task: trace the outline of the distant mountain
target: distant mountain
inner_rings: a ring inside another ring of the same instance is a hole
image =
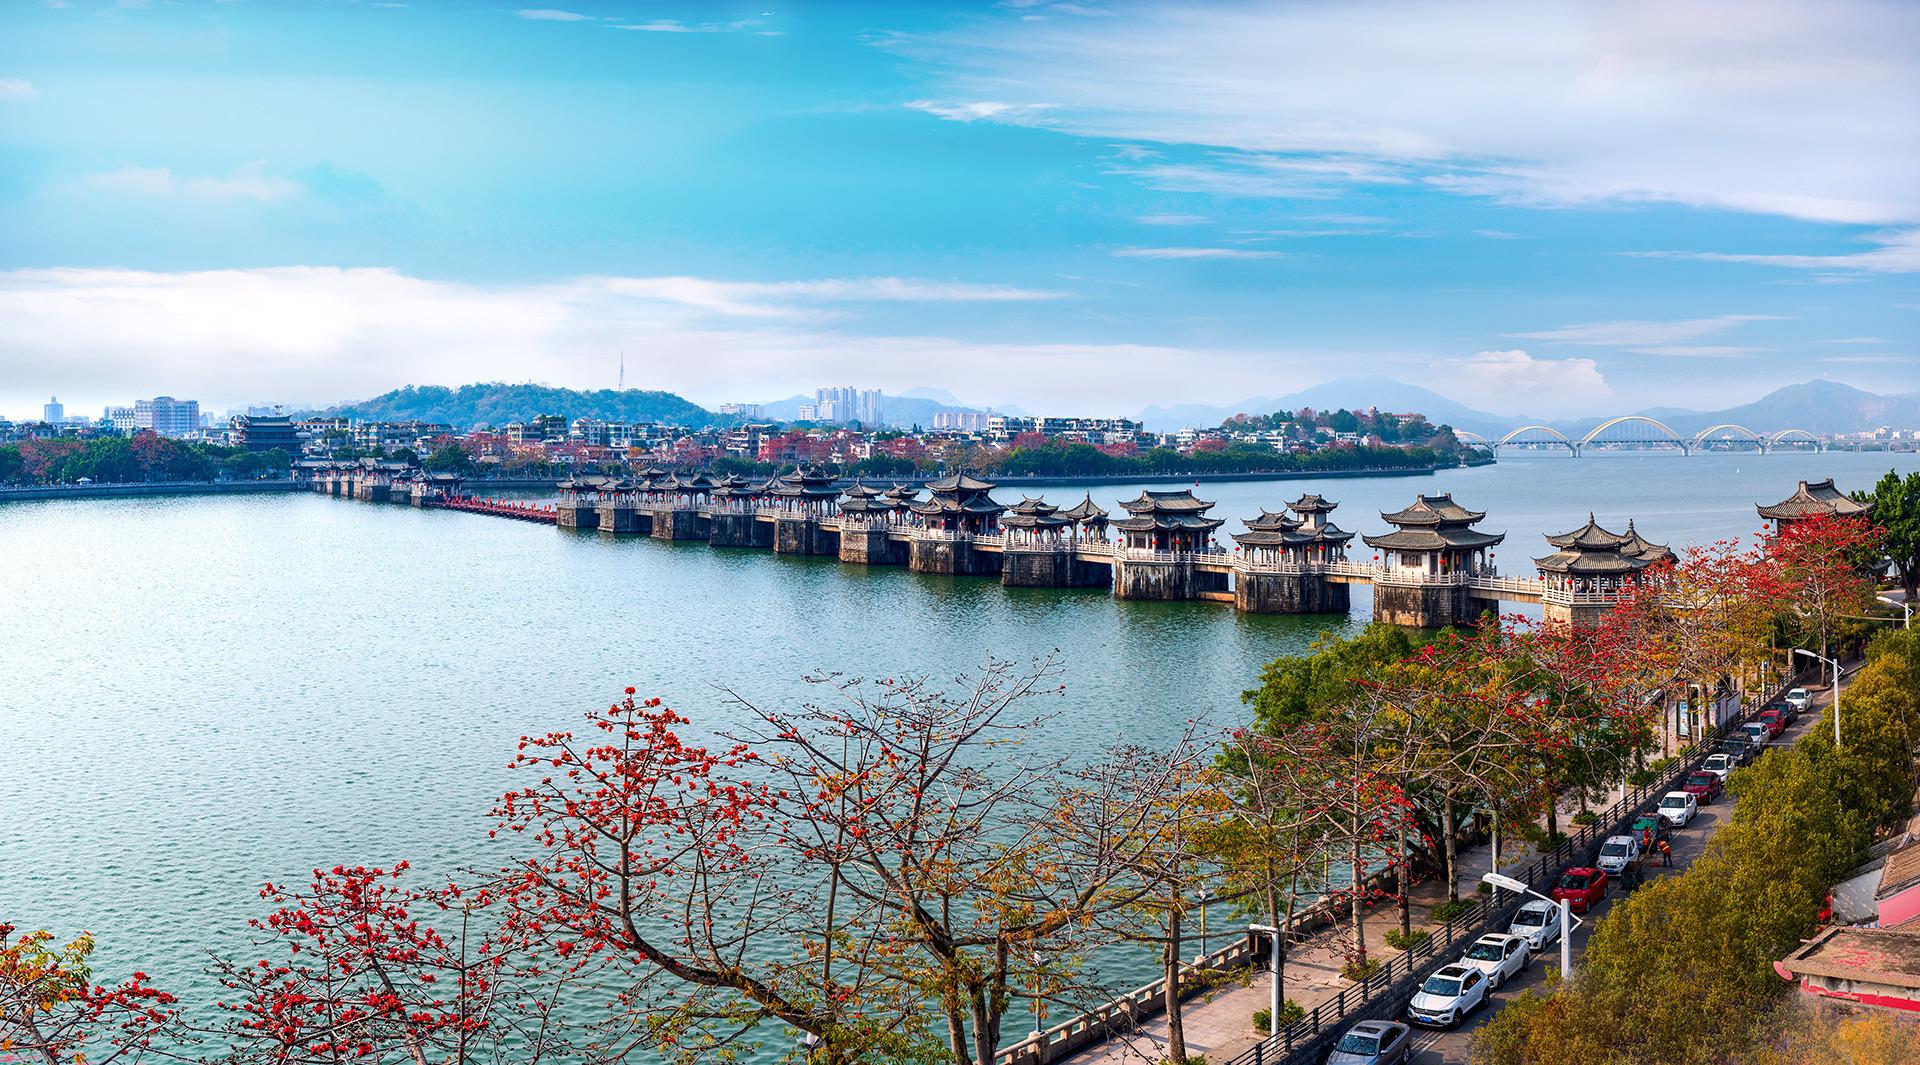
[[[1228,407],[1193,404],[1145,408],[1138,417],[1149,431],[1166,432],[1185,427],[1216,426],[1236,414],[1267,414],[1310,407],[1316,410],[1376,408],[1393,413],[1422,413],[1432,422],[1483,434],[1501,431],[1526,422],[1478,411],[1424,388],[1383,375],[1364,375],[1335,380],[1277,397],[1253,397]]]
[[[1659,419],[1679,432],[1691,434],[1717,424],[1738,424],[1761,434],[1796,427],[1816,434],[1866,432],[1882,426],[1920,429],[1920,394],[1880,395],[1828,380],[1814,380],[1781,388],[1754,402],[1714,412],[1694,412],[1668,409],[1640,412]]]
[[[638,389],[581,391],[543,385],[495,383],[468,384],[455,389],[439,386],[407,386],[361,402],[335,406],[325,414],[378,421],[418,421],[448,423],[460,430],[482,425],[498,428],[512,422],[526,422],[541,414],[557,414],[570,419],[583,417],[630,422],[655,422],[700,427],[731,423],[734,419],[717,415],[673,393]]]

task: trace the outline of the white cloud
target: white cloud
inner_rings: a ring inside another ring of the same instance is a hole
[[[1572,325],[1544,331],[1507,333],[1505,337],[1582,345],[1620,347],[1653,347],[1673,345],[1720,333],[1750,322],[1781,320],[1780,316],[1736,314],[1676,321],[1654,321],[1622,320]]]
[[[615,351],[626,350],[631,380],[715,401],[791,393],[828,378],[872,381],[896,388],[1032,376],[1033,389],[1063,400],[1086,386],[1084,368],[1092,360],[1120,376],[1109,399],[1132,395],[1130,411],[1169,362],[1188,363],[1177,350],[1143,345],[987,344],[928,336],[862,336],[839,329],[873,301],[996,302],[1051,298],[1057,294],[1006,286],[888,277],[742,283],[683,277],[587,277],[540,284],[493,286],[424,279],[388,269],[282,268],[165,273],[112,268],[0,271],[0,390],[7,402],[85,381],[101,401],[155,390],[197,395],[211,403],[270,396],[318,402],[367,395],[404,383],[542,379],[574,385],[599,385]],[[1223,354],[1208,363],[1219,368],[1233,357]]]
[[[1204,215],[1169,213],[1143,215],[1135,219],[1138,224],[1157,226],[1193,226],[1209,224],[1212,220]]]
[[[224,176],[177,176],[169,167],[151,168],[125,164],[116,170],[89,175],[80,180],[81,187],[125,196],[152,197],[188,196],[206,199],[268,202],[287,198],[305,191],[297,181],[265,173],[264,163],[256,161],[244,165]]]
[[[1859,336],[1855,337],[1828,339],[1819,341],[1824,344],[1845,345],[1874,345],[1887,343],[1886,339],[1875,336]]]
[[[1822,363],[1875,365],[1882,364],[1904,364],[1919,361],[1913,355],[1873,354],[1867,355],[1833,356],[1823,357],[1817,360]]]
[[[1434,367],[1442,375],[1431,383],[1435,390],[1503,414],[1529,413],[1553,416],[1592,412],[1596,402],[1614,394],[1592,358],[1539,359],[1520,349],[1500,351],[1484,351],[1467,358],[1441,360]]]
[[[945,119],[966,122],[981,120],[1035,121],[1050,108],[1045,104],[1016,104],[992,101],[945,102],[921,99],[909,101],[904,105],[909,109],[925,112]]]
[[[1632,348],[1627,349],[1633,353],[1668,357],[1691,358],[1746,358],[1755,354],[1772,350],[1767,348],[1723,345],[1661,345],[1657,346]]]
[[[593,20],[594,16],[556,9],[521,9],[516,12],[518,17],[525,20],[544,21],[557,21],[568,22]]]
[[[1124,247],[1113,250],[1111,254],[1115,257],[1162,260],[1253,260],[1286,258],[1288,253],[1266,250],[1208,247]]]
[[[1874,238],[1881,246],[1869,251],[1835,255],[1782,254],[1744,254],[1713,252],[1653,251],[1623,253],[1636,257],[1673,259],[1801,269],[1874,273],[1901,273],[1920,272],[1920,228],[1878,234]]]
[[[1474,234],[1488,239],[1501,240],[1517,240],[1528,239],[1527,235],[1504,230],[1483,228],[1473,230]]]
[[[21,101],[35,98],[39,95],[38,90],[28,80],[12,77],[0,77],[0,101]]]
[[[780,36],[780,31],[755,29],[765,24],[765,19],[755,18],[726,22],[686,23],[671,19],[656,19],[643,23],[625,23],[615,24],[614,28],[626,31],[681,34],[700,33],[725,33],[751,30],[762,36]]]
[[[1594,6],[1504,0],[1463,6],[1407,0],[1249,5],[1214,0],[1200,4],[1131,6],[1123,18],[1024,22],[1015,17],[981,19],[944,33],[881,42],[925,62],[943,99],[994,101],[990,111],[961,111],[949,116],[1043,125],[1073,134],[1152,144],[1198,145],[1296,164],[1306,155],[1378,168],[1287,182],[1230,158],[1144,176],[1163,185],[1250,195],[1293,195],[1292,189],[1418,173],[1435,187],[1540,206],[1620,202],[1677,203],[1843,223],[1904,224],[1920,219],[1920,157],[1912,149],[1912,100],[1920,98],[1920,5],[1879,0],[1712,0],[1683,4],[1641,0]]]

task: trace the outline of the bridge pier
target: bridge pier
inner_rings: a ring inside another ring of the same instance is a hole
[[[940,537],[916,537],[909,542],[908,566],[912,572],[951,575],[991,575],[999,573],[1002,567],[1001,554],[978,551],[969,540]]]
[[[1350,609],[1350,592],[1347,585],[1330,582],[1322,575],[1307,573],[1284,573],[1247,570],[1235,574],[1234,607],[1242,612],[1295,614],[1316,613],[1347,613]]]
[[[600,518],[596,506],[583,504],[566,505],[561,504],[555,506],[556,524],[559,528],[582,530],[592,530],[599,528]]]
[[[657,509],[650,512],[650,535],[655,539],[665,540],[700,539],[711,539],[711,522],[703,520],[698,511],[690,508],[674,508],[670,509]]]
[[[1432,628],[1473,624],[1485,612],[1499,613],[1499,601],[1478,596],[1465,585],[1450,583],[1424,583],[1406,584],[1375,580],[1374,585],[1374,620],[1407,627]]]
[[[840,547],[838,530],[823,528],[818,518],[780,516],[773,519],[772,548],[776,554],[819,555],[838,556]]]
[[[619,535],[635,535],[648,533],[646,516],[630,503],[602,502],[597,509],[597,529],[604,533]]]
[[[839,537],[838,557],[842,562],[869,565],[906,565],[908,560],[907,542],[893,540],[890,528],[884,525],[849,527],[844,521]]]
[[[709,541],[713,546],[755,548],[772,548],[774,544],[774,523],[759,521],[753,513],[733,513],[717,512],[711,515]]]

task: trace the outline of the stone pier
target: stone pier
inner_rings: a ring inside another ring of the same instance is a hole
[[[974,550],[974,545],[967,540],[943,538],[917,538],[910,542],[909,569],[914,572],[953,575],[992,575],[1001,572],[1002,555]]]
[[[597,527],[600,532],[619,535],[645,535],[649,530],[648,516],[630,503],[603,502],[596,508]]]
[[[839,538],[838,558],[844,562],[869,565],[906,565],[908,552],[906,542],[893,540],[888,527],[882,526],[848,528],[843,525]]]
[[[599,513],[596,506],[580,503],[570,505],[563,503],[556,505],[555,509],[557,526],[566,529],[591,530],[599,528]]]
[[[716,512],[712,515],[709,541],[713,546],[755,548],[772,548],[774,544],[774,529],[772,523],[759,521],[753,513]]]
[[[1500,613],[1497,600],[1479,597],[1465,584],[1438,583],[1400,584],[1377,580],[1374,584],[1374,620],[1402,626],[1428,628],[1474,624],[1484,612]]]
[[[1249,613],[1346,613],[1351,609],[1348,585],[1332,583],[1323,576],[1310,573],[1263,572],[1252,570],[1235,575],[1234,602],[1237,609]]]
[[[824,528],[817,518],[780,516],[773,520],[772,549],[778,554],[818,555],[839,556],[840,550],[838,530]]]
[[[651,512],[651,536],[656,539],[666,540],[711,539],[711,526],[696,510],[689,508],[668,509],[658,509]]]

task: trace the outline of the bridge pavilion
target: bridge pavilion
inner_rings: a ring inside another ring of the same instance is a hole
[[[1411,506],[1380,517],[1397,528],[1384,535],[1363,535],[1363,541],[1380,552],[1382,565],[1374,581],[1375,619],[1402,625],[1426,627],[1471,623],[1484,611],[1498,611],[1498,600],[1477,596],[1469,582],[1477,575],[1496,576],[1490,549],[1504,541],[1504,534],[1482,532],[1471,527],[1485,518],[1485,512],[1472,511],[1456,503],[1449,494],[1419,495]]]
[[[1158,599],[1231,598],[1230,583],[1231,557],[1212,543],[1212,535],[1225,521],[1207,516],[1214,503],[1197,499],[1190,490],[1144,491],[1136,498],[1122,503],[1129,516],[1109,522],[1121,537],[1114,554],[1114,593],[1119,598]]]
[[[971,537],[996,534],[1005,506],[994,501],[989,494],[996,484],[975,477],[964,469],[926,483],[929,499],[911,503],[908,509],[918,520],[920,531],[911,541],[909,567],[916,572],[955,574],[985,574],[998,572],[999,557],[974,550]]]
[[[1630,586],[1638,584],[1647,568],[1675,557],[1665,545],[1654,544],[1641,537],[1630,522],[1626,533],[1614,533],[1598,525],[1593,513],[1585,525],[1570,532],[1545,538],[1557,551],[1534,560],[1543,578],[1543,617],[1587,628],[1594,628]]]
[[[905,505],[895,490],[876,489],[858,480],[845,490],[839,503],[840,521],[839,557],[841,561],[860,564],[903,564],[907,562],[907,545],[892,536]]]
[[[1817,482],[1799,481],[1795,492],[1777,504],[1757,506],[1759,516],[1773,523],[1776,535],[1796,522],[1824,516],[1853,517],[1866,514],[1868,508],[1837,489],[1832,477]]]
[[[1339,529],[1326,516],[1338,505],[1316,494],[1306,494],[1286,507],[1293,513],[1265,511],[1244,523],[1249,531],[1232,535],[1241,548],[1241,567],[1235,578],[1235,605],[1243,611],[1270,613],[1346,612],[1351,605],[1347,584],[1329,581],[1326,574],[1315,569],[1320,564],[1345,562],[1346,547],[1355,534]]]

